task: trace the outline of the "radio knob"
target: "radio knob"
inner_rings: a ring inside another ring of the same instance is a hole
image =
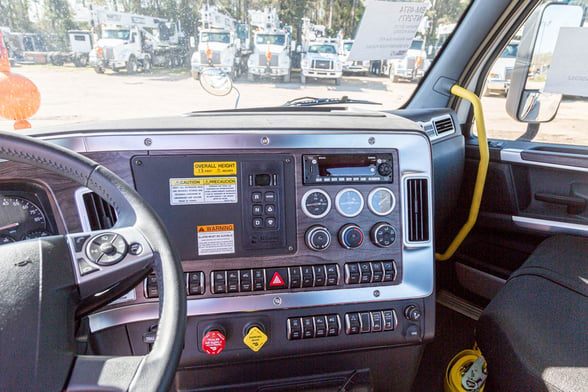
[[[305,235],[305,241],[307,246],[311,249],[317,251],[322,251],[326,249],[330,246],[331,240],[331,235],[329,231],[323,226],[317,225],[309,228]]]
[[[352,224],[348,224],[340,228],[338,236],[339,240],[342,246],[348,249],[354,249],[359,247],[363,242],[363,233],[359,226]]]
[[[395,240],[395,231],[393,227],[389,223],[381,222],[373,226],[370,232],[370,237],[372,242],[377,246],[382,248],[391,246]]]
[[[391,164],[384,162],[378,166],[378,173],[382,176],[386,177],[389,176],[392,172],[392,168]]]

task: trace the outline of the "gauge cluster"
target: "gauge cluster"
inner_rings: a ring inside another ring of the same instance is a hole
[[[41,186],[32,183],[16,182],[0,183],[0,245],[20,241],[53,235],[57,233],[55,221],[52,214],[48,198],[46,193]]]

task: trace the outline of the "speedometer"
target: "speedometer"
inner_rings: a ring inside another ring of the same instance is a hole
[[[0,195],[0,237],[1,239],[0,244],[32,238],[45,235],[40,233],[47,233],[47,218],[40,208],[34,203],[24,198],[16,196]]]

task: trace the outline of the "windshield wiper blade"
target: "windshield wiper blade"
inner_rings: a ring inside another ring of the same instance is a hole
[[[301,97],[288,101],[282,105],[287,107],[292,106],[304,107],[305,106],[314,106],[334,104],[360,104],[381,105],[381,103],[376,102],[367,100],[363,100],[351,99],[347,96],[343,96],[340,98],[320,98],[305,96],[307,97]]]

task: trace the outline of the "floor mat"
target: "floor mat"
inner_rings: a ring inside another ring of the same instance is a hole
[[[453,356],[463,349],[472,348],[474,343],[474,335],[475,321],[442,305],[437,304],[436,309],[436,333],[434,341],[426,346],[417,376],[413,385],[412,392],[443,392],[443,379],[445,370],[449,362]]]

